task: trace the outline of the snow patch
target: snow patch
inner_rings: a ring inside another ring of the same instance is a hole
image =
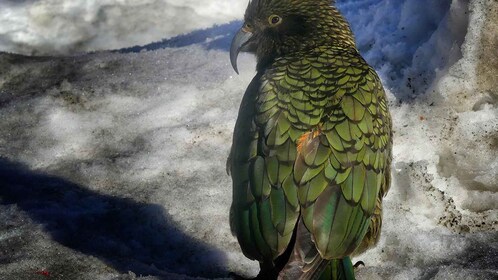
[[[247,1],[232,1],[226,0],[206,1],[184,0],[72,0],[41,0],[37,1],[0,1],[0,50],[10,52],[33,55],[54,54],[63,54],[108,49],[116,49],[136,45],[141,45],[180,34],[222,23],[238,18],[242,15],[247,4]]]
[[[225,171],[225,162],[230,146],[233,127],[242,94],[254,74],[255,60],[250,54],[239,57],[240,77],[233,74],[226,51],[188,46],[136,53],[98,53],[69,57],[46,57],[32,58],[0,53],[0,263],[0,271],[11,279],[33,279],[33,272],[46,269],[56,277],[67,274],[74,279],[191,279],[196,277],[223,278],[231,271],[248,276],[257,275],[258,264],[245,258],[229,229],[228,216],[231,199],[231,182]],[[487,1],[422,1],[407,1],[345,1],[340,8],[348,14],[365,55],[379,71],[387,86],[394,123],[393,187],[385,200],[382,238],[378,246],[355,259],[367,263],[357,271],[360,279],[496,279],[498,215],[497,197],[498,151],[497,81],[493,75],[498,69],[492,50],[496,50],[496,30],[491,23],[498,13],[498,4]],[[433,73],[434,79],[418,89],[424,93],[409,101],[414,82],[409,84],[403,79],[416,74]],[[410,8],[423,14],[415,17],[421,24],[413,24],[409,15]],[[392,29],[380,29],[385,20]],[[27,1],[16,5],[34,4]]]

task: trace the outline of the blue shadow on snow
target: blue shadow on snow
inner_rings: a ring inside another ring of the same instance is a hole
[[[212,26],[214,27],[201,30],[197,30],[190,33],[177,36],[169,39],[165,39],[161,41],[148,44],[144,46],[135,46],[118,50],[116,52],[125,53],[134,53],[144,51],[150,51],[167,48],[176,48],[194,45],[199,45],[207,49],[229,50],[230,45],[232,38],[236,32],[242,25],[242,21],[233,21],[226,24]]]
[[[31,170],[22,164],[0,157],[0,203],[6,205],[14,204],[25,213],[37,224],[41,224],[56,242],[87,255],[96,257],[122,273],[133,272],[138,275],[157,275],[160,280],[162,272],[184,275],[211,277],[224,277],[223,265],[227,262],[224,253],[206,244],[187,235],[181,231],[162,206],[154,204],[136,202],[131,199],[97,193],[65,179]],[[54,267],[44,267],[55,277],[63,276],[64,271],[60,271],[62,263],[56,263]],[[4,243],[0,248],[0,256],[3,250],[24,250],[18,246],[11,248]],[[5,254],[0,259],[9,258],[9,254]]]

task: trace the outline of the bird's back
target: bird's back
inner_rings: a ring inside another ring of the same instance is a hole
[[[246,256],[264,263],[273,262],[291,246],[295,247],[296,241],[311,243],[321,258],[330,259],[342,258],[351,254],[359,246],[365,235],[377,240],[378,224],[372,225],[372,218],[380,207],[379,201],[389,184],[388,175],[391,142],[390,119],[384,92],[379,79],[354,48],[347,45],[323,46],[278,58],[268,67],[256,76],[246,92],[240,110],[235,130],[230,161],[233,183],[233,202],[231,212],[231,225]],[[296,227],[300,216],[307,235],[297,234]],[[291,252],[298,255],[304,252]]]

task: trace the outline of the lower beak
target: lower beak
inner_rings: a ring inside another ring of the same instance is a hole
[[[243,47],[247,45],[248,41],[249,42],[253,35],[254,34],[243,29],[242,27],[237,33],[233,39],[231,44],[230,51],[230,60],[233,68],[238,75],[239,73],[237,67],[237,59],[238,55]]]

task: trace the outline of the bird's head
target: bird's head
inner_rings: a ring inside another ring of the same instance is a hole
[[[240,51],[245,51],[255,53],[258,60],[258,70],[263,68],[277,58],[286,54],[329,44],[340,43],[355,46],[354,40],[348,24],[335,7],[332,0],[250,0],[245,13],[244,24],[233,39],[230,52],[230,57],[233,68],[238,74],[237,65],[237,58]]]

